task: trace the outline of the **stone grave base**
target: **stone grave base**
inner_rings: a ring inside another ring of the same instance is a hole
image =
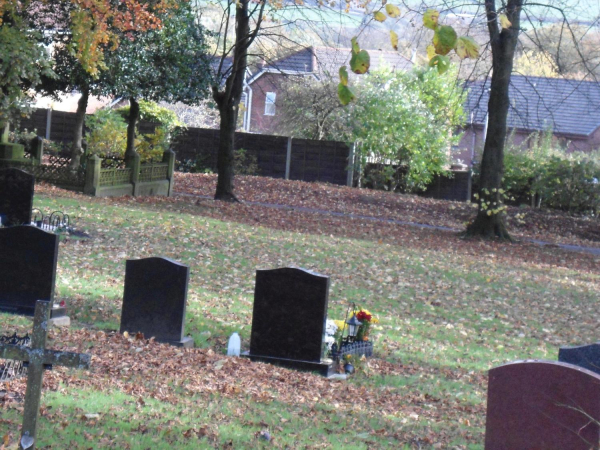
[[[70,326],[70,318],[67,316],[61,316],[59,317],[51,318],[50,317],[49,322],[51,326],[62,327],[66,327]]]
[[[30,307],[16,306],[6,304],[0,306],[0,312],[29,316],[34,317],[34,309]],[[50,317],[52,319],[63,317],[66,317],[66,307],[56,306],[51,308]]]
[[[295,360],[282,358],[263,356],[249,354],[249,352],[244,352],[242,356],[250,358],[251,361],[256,362],[254,361],[264,362],[288,368],[304,371],[316,372],[324,376],[328,377],[334,373],[335,373],[333,361],[329,362],[324,361],[318,362],[313,361]]]
[[[166,343],[167,343],[174,346],[186,348],[193,348],[194,346],[194,340],[190,337],[185,337],[180,341],[173,341],[161,340],[157,340],[157,342]]]

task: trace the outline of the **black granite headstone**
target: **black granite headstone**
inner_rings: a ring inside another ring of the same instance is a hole
[[[37,300],[53,301],[59,242],[58,236],[35,227],[28,225],[4,228],[0,228],[0,311],[29,315],[33,316]]]
[[[157,341],[179,346],[193,347],[193,340],[189,337],[184,337],[184,329],[189,271],[189,267],[166,258],[153,257],[139,260],[127,260],[120,332],[143,333],[146,338],[154,337]]]
[[[12,168],[0,169],[0,216],[3,226],[25,225],[29,225],[31,221],[31,214],[33,203],[34,188],[35,180],[33,175],[18,169]]]
[[[593,343],[595,344],[571,347],[561,347],[559,350],[559,361],[572,364],[589,370],[596,373],[600,374],[600,343]]]
[[[257,270],[249,357],[253,360],[268,362],[302,370],[318,371],[326,376],[331,368],[330,364],[322,362],[323,342],[327,312],[329,284],[329,277],[296,268],[281,268],[272,270]]]

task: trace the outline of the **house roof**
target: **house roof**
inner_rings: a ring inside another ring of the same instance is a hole
[[[595,82],[555,78],[534,77],[517,75],[512,75],[509,90],[510,105],[507,124],[509,128],[524,129],[534,131],[541,131],[551,128],[555,133],[588,136],[600,126],[600,84]],[[484,125],[488,106],[490,80],[468,83],[469,92],[466,106],[466,110],[469,118],[473,114],[472,123]]]
[[[337,77],[339,68],[344,65],[348,65],[351,57],[351,49],[347,48],[315,47],[308,47],[297,51],[289,55],[274,61],[270,62],[263,67],[262,71],[289,73],[311,73],[321,77],[326,76]],[[411,61],[398,53],[394,52],[375,50],[369,50],[371,62],[371,70],[384,66],[394,69],[405,70],[410,70],[414,64]],[[253,75],[256,77],[261,72],[259,71]]]

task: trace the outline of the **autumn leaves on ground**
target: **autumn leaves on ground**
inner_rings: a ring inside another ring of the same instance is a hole
[[[45,211],[60,209],[70,214],[77,229],[90,234],[88,239],[69,238],[61,240],[57,279],[57,297],[66,300],[73,323],[69,329],[53,329],[48,347],[92,353],[92,369],[88,372],[57,368],[45,375],[38,443],[40,447],[65,448],[458,448],[482,448],[485,421],[486,373],[489,368],[516,359],[532,358],[557,359],[558,346],[597,341],[596,303],[599,284],[598,256],[530,243],[529,239],[599,248],[597,220],[518,208],[509,209],[509,226],[519,241],[512,244],[462,240],[458,232],[411,226],[407,222],[461,229],[475,212],[469,205],[380,192],[255,177],[237,177],[236,188],[241,204],[225,204],[210,200],[217,179],[212,175],[178,174],[176,189],[179,194],[171,198],[94,199],[43,185],[36,188],[35,206]],[[360,363],[356,374],[348,381],[342,382],[223,355],[230,333],[238,331],[247,350],[249,343],[255,269],[300,266],[331,276],[329,317],[343,319],[349,301],[367,308],[381,319],[373,333],[376,357]],[[118,333],[126,259],[162,255],[191,266],[186,332],[194,338],[196,349],[185,350]],[[0,447],[15,448],[21,419],[24,379],[0,387]],[[2,334],[30,330],[30,319],[1,314]],[[260,436],[268,429],[270,442]]]

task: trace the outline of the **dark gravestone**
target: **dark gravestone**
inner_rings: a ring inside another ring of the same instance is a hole
[[[146,338],[154,337],[157,341],[179,346],[193,347],[193,340],[189,337],[184,337],[184,329],[189,273],[189,267],[165,258],[152,257],[138,260],[126,260],[126,266],[125,285],[121,319],[120,332],[143,333]]]
[[[59,236],[32,226],[27,225],[4,228],[0,228],[0,311],[33,316],[37,300],[52,301],[54,296],[59,240]],[[52,317],[64,316],[64,308],[52,308]]]
[[[491,369],[489,375],[485,446],[486,450],[514,449],[525,450],[587,450],[597,447],[600,440],[600,376],[594,373],[576,366],[554,361],[518,361]]]
[[[594,343],[594,344],[572,347],[561,347],[559,350],[559,361],[575,365],[589,370],[598,374],[600,374],[600,343]]]
[[[271,270],[257,270],[249,357],[253,360],[268,362],[302,370],[318,371],[326,376],[330,370],[330,364],[322,362],[323,340],[327,311],[329,284],[329,277],[296,268],[282,268]]]
[[[31,223],[31,214],[33,203],[34,187],[35,181],[34,177],[30,174],[21,170],[12,168],[0,169],[0,218],[3,226],[28,225]]]

